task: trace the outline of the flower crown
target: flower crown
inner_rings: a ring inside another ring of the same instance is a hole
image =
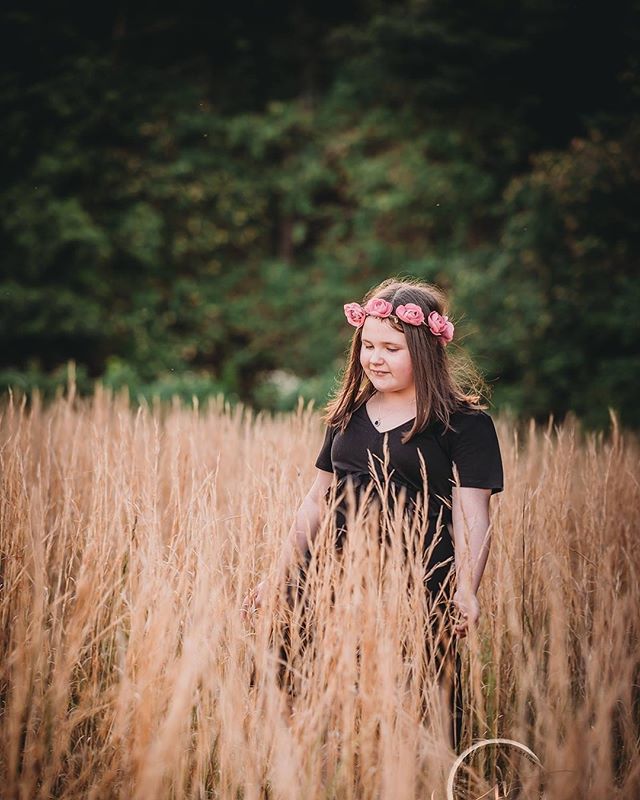
[[[359,328],[363,325],[367,316],[374,316],[380,318],[392,317],[396,322],[400,320],[405,323],[415,326],[426,325],[433,335],[440,337],[444,346],[453,339],[454,325],[449,321],[448,317],[440,314],[436,311],[432,311],[428,316],[425,323],[425,316],[423,310],[416,304],[412,303],[396,306],[395,313],[391,303],[381,298],[375,297],[369,300],[363,308],[359,303],[352,302],[344,305],[344,312],[348,322],[354,327]]]

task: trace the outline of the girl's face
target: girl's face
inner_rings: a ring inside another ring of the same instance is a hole
[[[362,341],[360,353],[360,362],[367,376],[378,391],[383,392],[395,392],[414,388],[413,369],[405,335],[392,327],[386,320],[368,315],[364,323],[362,331]]]

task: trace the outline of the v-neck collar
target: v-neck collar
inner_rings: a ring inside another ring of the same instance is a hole
[[[379,434],[390,433],[399,429],[407,425],[415,420],[417,418],[415,416],[409,419],[390,429],[381,430],[375,426],[368,412],[367,405],[367,401],[365,401],[360,407],[363,411],[365,417],[371,427],[375,432]]]

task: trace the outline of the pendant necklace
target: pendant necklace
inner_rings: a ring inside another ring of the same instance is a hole
[[[378,409],[378,414],[376,419],[374,419],[374,424],[377,428],[380,425],[381,421],[380,413],[379,412],[379,407]],[[378,405],[379,406],[379,402],[375,405]],[[378,396],[379,398],[379,394],[378,392]]]
[[[380,405],[380,401],[378,398],[378,403],[376,404],[378,407],[378,413],[376,417],[373,421],[374,425],[377,427],[381,426],[380,425],[382,420],[381,419],[380,408],[379,403]],[[379,398],[381,394],[379,392],[375,394]]]

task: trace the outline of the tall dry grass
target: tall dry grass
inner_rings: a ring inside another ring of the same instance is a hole
[[[272,594],[252,629],[240,620],[241,599],[258,578],[272,570],[298,504],[311,483],[322,427],[311,407],[275,418],[227,408],[220,399],[201,411],[178,406],[131,409],[126,395],[114,397],[99,387],[91,400],[76,399],[72,385],[68,394],[44,408],[38,397],[4,403],[0,420],[2,620],[0,793],[6,798],[394,798],[441,798],[454,757],[432,713],[420,715],[421,699],[432,712],[438,699],[430,663],[423,664],[421,596],[401,589],[403,578],[396,559],[385,569],[369,522],[356,525],[342,565],[326,546],[326,524],[317,541],[313,645],[294,666],[298,689],[292,714],[275,682],[274,625],[283,615]],[[505,492],[492,500],[492,546],[480,593],[480,627],[461,643],[466,710],[464,743],[503,736],[527,744],[541,760],[544,770],[521,764],[522,797],[535,797],[540,786],[548,798],[634,798],[640,794],[639,606],[640,450],[637,439],[616,429],[614,418],[610,435],[583,435],[576,424],[518,429],[498,419],[506,482]],[[478,750],[456,797],[474,797],[513,778],[504,747]],[[421,682],[416,665],[428,669]]]

